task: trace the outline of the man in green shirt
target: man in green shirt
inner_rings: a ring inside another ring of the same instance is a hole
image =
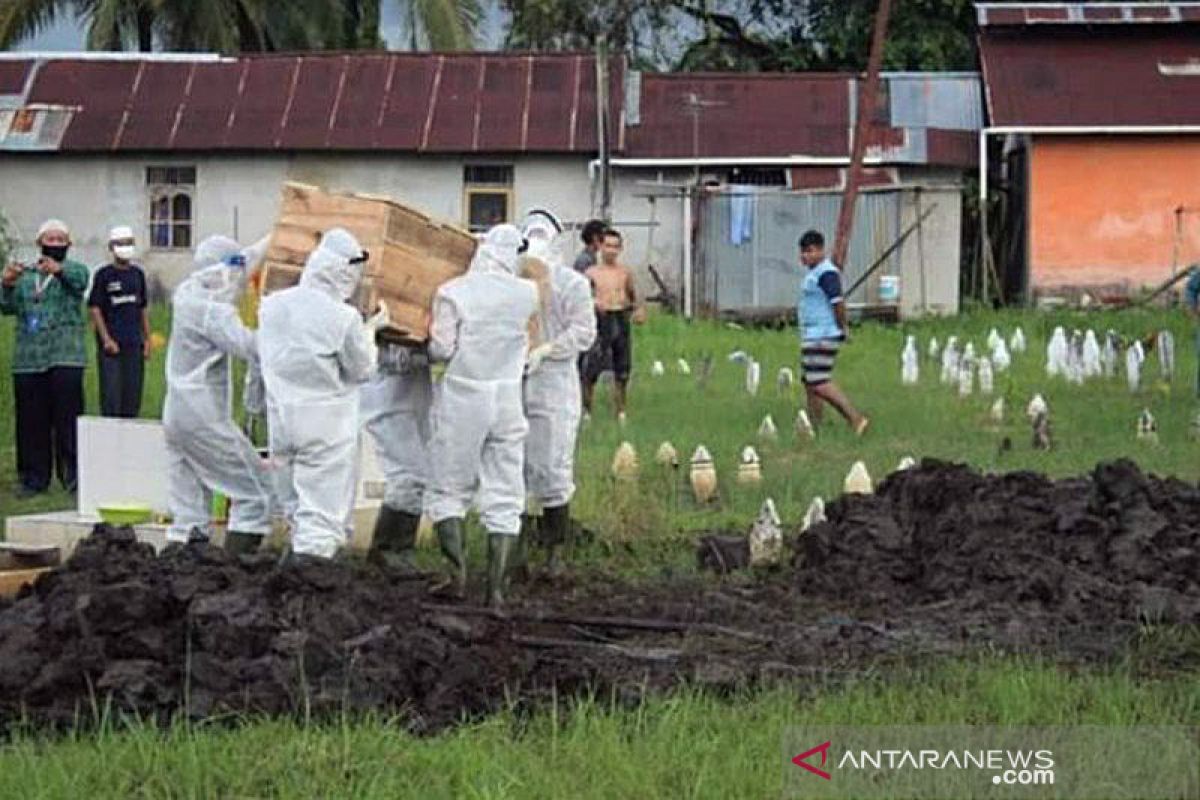
[[[10,263],[4,268],[0,283],[0,314],[15,317],[17,326],[12,364],[16,404],[17,463],[22,495],[36,494],[48,490],[53,471],[68,491],[76,490],[76,420],[83,410],[83,372],[86,362],[83,305],[89,275],[85,265],[65,258],[70,246],[69,228],[60,220],[48,220],[39,228],[37,242],[40,252],[35,264]]]

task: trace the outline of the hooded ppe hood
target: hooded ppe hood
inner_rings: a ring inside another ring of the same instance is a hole
[[[527,212],[520,226],[522,234],[528,243],[528,254],[546,261],[556,261],[561,257],[563,248],[562,225],[553,213],[544,209],[534,209]]]
[[[362,276],[363,262],[350,263],[366,255],[356,238],[343,228],[334,228],[324,234],[317,248],[310,253],[300,280],[300,285],[325,291],[333,295],[340,301],[347,301],[354,295]]]
[[[492,272],[513,275],[517,273],[519,255],[525,243],[524,238],[518,228],[510,224],[502,224],[492,228],[486,233],[475,254],[470,267],[471,272]]]
[[[220,235],[207,237],[196,248],[193,260],[194,269],[191,275],[176,291],[176,299],[194,296],[211,301],[233,305],[246,285],[246,269],[237,263],[241,254],[241,246],[231,238]]]
[[[226,263],[235,256],[241,253],[242,248],[236,241],[228,237],[217,235],[206,238],[200,242],[195,251],[193,260],[194,268],[198,270]]]

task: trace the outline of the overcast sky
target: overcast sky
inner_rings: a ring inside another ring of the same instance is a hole
[[[70,51],[84,49],[85,32],[82,24],[74,19],[62,17],[53,25],[35,36],[20,43],[15,49],[26,51]],[[398,49],[406,46],[408,41],[404,19],[401,9],[401,0],[382,0],[382,35],[390,47]],[[481,32],[480,49],[498,49],[503,39],[504,19],[497,2],[486,2],[484,23]]]

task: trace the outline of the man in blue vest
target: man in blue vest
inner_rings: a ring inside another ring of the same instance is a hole
[[[1195,341],[1198,358],[1196,385],[1197,396],[1200,397],[1200,264],[1192,267],[1192,272],[1185,286],[1185,305],[1192,317],[1196,320],[1197,324],[1195,335]]]
[[[802,345],[801,363],[809,416],[815,427],[822,421],[824,403],[831,405],[843,416],[858,435],[862,435],[869,425],[869,419],[859,412],[831,378],[837,355],[848,334],[848,325],[839,270],[825,255],[823,234],[811,229],[799,239],[800,261],[807,271],[802,280],[798,302],[798,320]]]

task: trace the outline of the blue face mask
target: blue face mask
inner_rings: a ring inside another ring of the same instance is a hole
[[[231,268],[245,269],[247,263],[244,254],[236,254],[226,258],[224,263]]]

